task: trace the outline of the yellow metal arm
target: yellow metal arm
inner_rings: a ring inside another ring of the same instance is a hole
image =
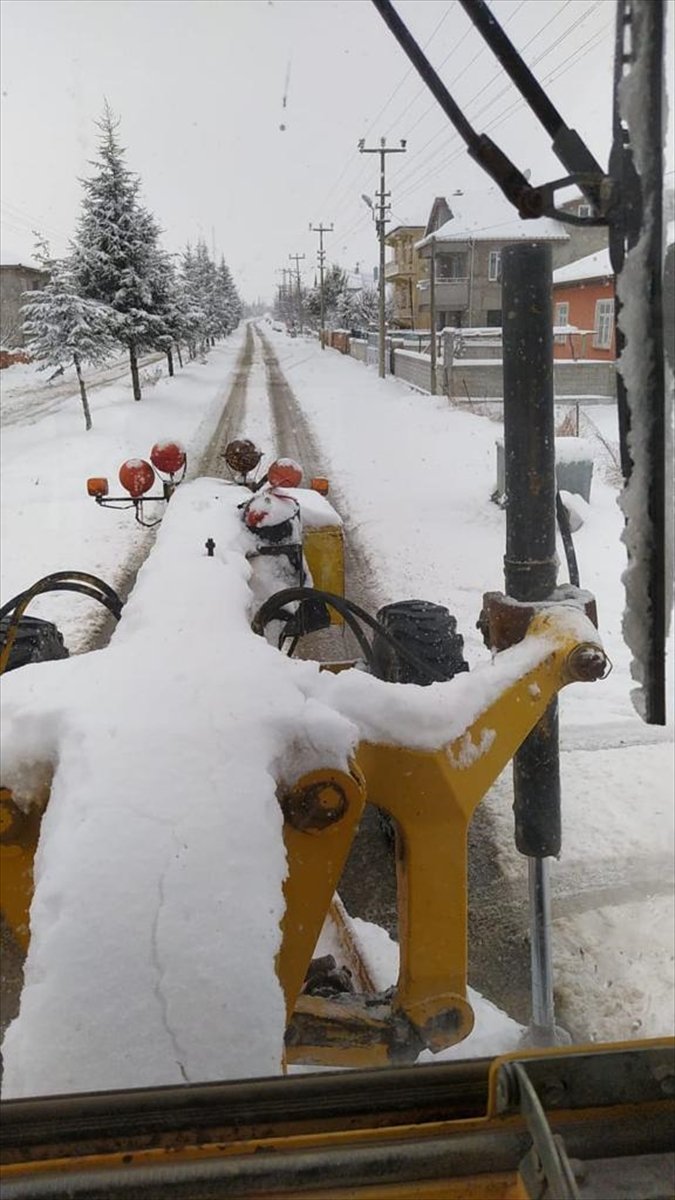
[[[373,1038],[358,1058],[361,1066],[382,1061],[382,1056],[394,1058],[415,1057],[422,1045],[437,1051],[465,1038],[473,1027],[473,1013],[467,998],[467,835],[475,808],[564,685],[575,680],[599,678],[606,668],[606,657],[595,641],[583,641],[570,629],[569,614],[552,609],[535,615],[527,636],[548,638],[551,649],[537,666],[521,674],[457,739],[431,752],[363,741],[356,752],[356,763],[364,782],[367,799],[393,816],[397,833],[397,891],[400,957],[400,974],[387,1021],[374,1027],[372,1001],[363,1004],[363,1017]],[[289,1052],[291,1060],[337,1063],[335,1005],[342,1009],[346,1031],[354,1026],[356,1002],[352,996],[325,1004],[326,1023],[321,1027],[321,1000],[286,993],[290,1012],[295,1004],[297,1015]],[[279,969],[282,985],[290,975],[288,963],[293,962],[293,989],[309,967],[308,939],[297,932],[311,919],[312,929],[320,929],[327,911],[326,889],[304,890],[287,887],[287,908]],[[289,862],[289,884],[296,870],[305,878],[322,873],[324,834],[309,839],[296,831],[286,840]],[[330,830],[331,879],[336,857],[345,862],[363,801],[355,799],[344,829],[338,821]],[[311,1026],[317,1043],[298,1045],[299,1024],[305,1034]],[[593,635],[592,626],[581,617],[578,627]],[[304,781],[297,783],[295,794],[302,793]],[[352,1037],[349,1062],[354,1058]]]

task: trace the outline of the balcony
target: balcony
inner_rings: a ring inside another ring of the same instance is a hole
[[[468,308],[469,300],[469,279],[448,280],[436,279],[435,286],[435,303],[437,309],[450,310],[460,310]],[[430,302],[430,280],[424,280],[418,286],[419,290],[420,306],[427,309]]]
[[[385,263],[385,280],[393,280],[399,278],[407,278],[412,277],[412,268],[401,263],[394,259]]]

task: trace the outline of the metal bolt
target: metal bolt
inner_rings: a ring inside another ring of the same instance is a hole
[[[582,681],[595,681],[601,679],[607,675],[611,666],[610,662],[602,648],[586,644],[576,648],[569,656],[567,666],[572,679]]]
[[[306,787],[296,789],[282,798],[282,806],[284,815],[289,824],[301,831],[321,831],[338,822],[346,813],[348,806],[347,798],[342,788],[334,781],[325,780]]]
[[[567,1090],[565,1083],[561,1080],[556,1078],[546,1081],[543,1085],[541,1091],[541,1100],[545,1107],[557,1107],[561,1105],[565,1098]]]
[[[662,1064],[654,1068],[653,1073],[655,1079],[659,1082],[662,1093],[668,1097],[675,1096],[675,1069],[670,1065],[666,1064]]]

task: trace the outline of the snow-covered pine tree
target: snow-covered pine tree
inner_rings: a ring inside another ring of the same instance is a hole
[[[368,328],[369,325],[377,323],[379,316],[379,294],[376,288],[362,288],[354,297],[353,307],[354,319],[362,328]]]
[[[155,220],[139,201],[140,179],[125,166],[124,151],[117,138],[118,122],[107,103],[102,118],[97,124],[101,131],[98,159],[92,164],[96,170],[91,178],[83,181],[84,194],[81,214],[72,253],[77,290],[82,297],[108,306],[114,311],[116,339],[128,348],[135,401],[141,399],[138,360],[139,350],[154,345],[161,332],[161,317],[154,313],[153,274],[156,262],[159,228]]]
[[[184,335],[191,359],[196,356],[198,344],[204,341],[207,315],[202,306],[200,279],[200,270],[195,251],[188,242],[182,256],[180,281],[181,301]]]
[[[40,369],[51,367],[62,367],[72,362],[76,370],[87,432],[92,428],[91,414],[82,369],[84,363],[99,364],[111,355],[115,346],[112,313],[106,306],[78,295],[71,261],[50,259],[47,243],[41,242],[34,256],[44,270],[49,272],[49,281],[41,290],[24,293],[27,301],[22,307],[24,335],[31,356],[41,364]]]
[[[348,291],[344,291],[338,297],[336,308],[336,313],[339,326],[344,329],[350,329],[359,322],[356,316],[356,311],[358,295]]]
[[[169,375],[174,376],[173,349],[177,350],[179,361],[182,367],[180,340],[184,336],[183,299],[172,256],[161,249],[157,248],[152,277],[153,314],[160,322],[155,332],[155,347],[166,353]]]
[[[324,278],[324,315],[326,324],[331,325],[337,321],[337,311],[339,298],[345,292],[347,283],[347,274],[338,264],[334,263],[327,268]],[[307,296],[307,308],[316,325],[319,317],[321,304],[320,295],[320,287],[316,286]]]
[[[236,328],[241,318],[242,312],[242,305],[230,271],[222,255],[217,271],[217,291],[219,315],[223,334],[228,334]]]
[[[204,342],[202,349],[206,349],[214,343],[216,337],[221,335],[216,266],[211,259],[205,242],[200,240],[197,244],[195,252],[195,266],[200,305],[205,316],[204,326],[202,331]]]

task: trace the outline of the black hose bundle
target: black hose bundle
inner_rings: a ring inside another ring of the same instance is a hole
[[[335,594],[309,587],[295,587],[279,591],[265,601],[254,617],[250,627],[256,634],[263,635],[266,627],[272,620],[285,618],[284,605],[295,602],[319,601],[338,612],[354,634],[370,672],[379,677],[379,672],[373,649],[362,627],[367,626],[377,638],[387,643],[397,656],[403,659],[429,682],[446,682],[454,676],[441,671],[422,659],[389,632],[385,625],[354,602]]]

